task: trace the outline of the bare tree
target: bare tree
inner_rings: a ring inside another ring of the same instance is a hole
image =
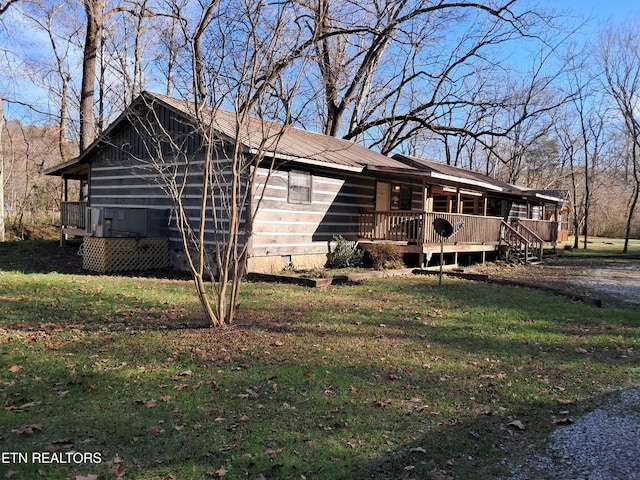
[[[361,4],[321,1],[312,7],[313,22],[320,33],[314,56],[319,74],[308,81],[322,85],[324,109],[321,113],[324,133],[364,142],[386,154],[426,129],[444,136],[465,134],[465,126],[457,126],[457,119],[477,117],[481,108],[490,108],[497,103],[497,99],[477,96],[479,83],[472,81],[482,70],[497,67],[490,57],[493,48],[518,38],[537,35],[536,30],[549,20],[532,11],[518,12],[515,2],[461,2],[406,0],[402,1],[378,0],[370,4]]]
[[[2,97],[0,97],[0,242],[5,242],[5,211],[4,188],[4,154],[3,149],[2,134],[4,126],[3,101]]]
[[[312,43],[309,31],[304,27],[295,2],[282,2],[276,6],[261,2],[245,2],[241,0],[215,0],[203,6],[199,19],[191,29],[183,21],[184,36],[189,39],[192,63],[193,83],[180,108],[188,113],[183,136],[166,130],[161,119],[154,115],[153,103],[148,103],[145,109],[147,116],[134,121],[148,142],[146,155],[138,160],[158,173],[162,186],[172,200],[176,224],[182,239],[182,246],[204,313],[215,327],[233,322],[237,310],[240,287],[246,269],[247,251],[253,228],[253,220],[267,184],[257,182],[257,174],[266,172],[267,180],[272,171],[279,142],[289,127],[293,102],[298,87],[304,52]],[[184,192],[191,191],[197,186],[199,198],[197,212],[188,203]],[[189,149],[187,143],[197,138],[198,148]],[[233,112],[222,112],[222,106],[232,107]]]
[[[4,14],[12,4],[16,3],[19,0],[7,0],[6,2],[0,3],[0,15]]]
[[[627,252],[633,217],[640,194],[640,120],[638,116],[638,110],[640,106],[640,40],[636,34],[638,23],[636,21],[621,25],[610,24],[602,32],[599,39],[598,59],[603,72],[604,83],[607,93],[611,96],[622,120],[623,128],[630,145],[629,154],[631,180],[633,181],[633,190],[628,202],[627,215],[623,253]]]
[[[82,66],[82,83],[80,91],[80,139],[79,148],[82,153],[94,139],[94,108],[96,71],[100,33],[104,20],[106,4],[106,0],[85,0],[84,5],[87,21],[86,26],[84,46]]]
[[[95,137],[96,131],[100,131],[105,120],[104,107],[106,96],[104,41],[103,33],[107,20],[117,13],[126,13],[136,19],[136,28],[134,28],[134,59],[133,77],[126,76],[132,83],[128,90],[136,91],[134,84],[138,81],[138,89],[142,67],[139,56],[141,48],[138,44],[142,30],[142,19],[155,15],[148,6],[146,1],[142,0],[129,6],[122,4],[109,8],[106,0],[84,0],[84,7],[86,15],[86,27],[83,48],[82,73],[80,92],[79,121],[80,125],[80,139],[79,143],[80,151],[84,151]],[[99,95],[97,99],[99,106],[98,122],[95,121],[95,104],[96,98],[95,89],[98,78]],[[118,97],[122,98],[122,92],[117,92]],[[98,60],[100,60],[100,70],[98,73]]]
[[[71,155],[69,142],[67,141],[68,121],[71,111],[73,80],[74,74],[80,66],[71,60],[74,53],[74,41],[80,33],[81,25],[75,22],[73,8],[68,2],[49,3],[37,0],[28,2],[22,12],[25,17],[29,19],[35,28],[46,34],[53,55],[44,57],[42,67],[38,69],[46,76],[41,79],[34,79],[34,83],[42,83],[50,93],[49,100],[58,99],[58,113],[57,117],[59,150],[63,161],[68,160]]]

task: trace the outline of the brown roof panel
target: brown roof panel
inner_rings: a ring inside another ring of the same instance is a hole
[[[240,138],[243,144],[251,151],[262,150],[279,158],[307,163],[311,162],[337,168],[345,168],[360,171],[368,166],[391,167],[407,169],[407,165],[387,156],[375,152],[363,146],[353,142],[288,126],[283,129],[282,125],[251,117],[244,123]],[[221,109],[209,109],[203,110],[206,116],[205,121],[212,121],[215,129],[230,139],[234,139],[238,121],[237,114]],[[153,93],[144,92],[148,101],[158,100],[170,106],[191,118],[195,118],[195,110],[193,104],[187,101]]]

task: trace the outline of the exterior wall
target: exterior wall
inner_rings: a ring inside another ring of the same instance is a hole
[[[373,210],[375,198],[375,179],[354,173],[312,170],[312,192],[311,203],[295,203],[288,201],[288,171],[284,169],[276,170],[267,178],[268,171],[260,168],[257,172],[253,198],[254,208],[262,195],[254,221],[253,234],[250,243],[250,271],[278,271],[289,264],[293,264],[297,268],[319,267],[324,265],[333,237],[340,235],[347,239],[357,240],[361,210]]]
[[[509,202],[509,210],[507,219],[507,223],[512,224],[519,218],[527,218],[528,216],[527,204],[523,202],[517,202]]]
[[[176,158],[166,146],[162,147],[164,161],[160,162],[148,154],[157,150],[150,140],[145,140],[132,125],[128,124],[116,132],[112,132],[109,143],[100,149],[90,163],[89,182],[89,207],[141,208],[169,210],[169,244],[171,252],[171,266],[182,270],[188,268],[184,256],[181,236],[176,225],[173,200],[166,191],[166,184],[161,180],[160,169],[169,174],[174,175],[180,183],[185,174],[185,158],[190,160],[189,173],[184,192],[181,198],[192,226],[197,231],[200,227],[199,216],[202,193],[202,173],[204,165],[204,157],[197,154],[197,143],[185,133],[188,127],[182,124],[164,109],[159,116],[163,121],[163,127],[170,131],[174,131],[185,149],[181,154],[185,154],[184,158]],[[212,259],[216,228],[213,224],[213,215],[209,214],[205,226],[205,244]],[[218,208],[218,231],[225,230],[228,223],[226,212]],[[220,151],[217,168],[226,167],[226,152]]]

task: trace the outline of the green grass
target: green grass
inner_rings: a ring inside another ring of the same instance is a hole
[[[587,242],[587,249],[584,248],[584,237],[579,237],[579,245],[578,249],[562,250],[566,247],[573,247],[574,243],[574,237],[571,237],[569,241],[561,243],[558,247],[559,251],[563,251],[563,253],[575,258],[584,258],[595,259],[601,257],[616,257],[625,258],[622,253],[624,245],[624,239],[597,237],[588,237]],[[640,239],[629,239],[628,246],[627,256],[635,256],[640,255]]]
[[[639,314],[631,310],[599,309],[535,290],[469,282],[447,277],[439,289],[436,277],[392,278],[321,290],[285,285],[253,283],[244,286],[239,318],[235,326],[217,331],[204,325],[190,282],[178,280],[2,271],[2,249],[0,245],[0,394],[5,408],[0,412],[0,452],[96,452],[103,461],[99,464],[0,463],[0,474],[20,479],[44,478],[61,479],[94,474],[104,478],[149,479],[263,478],[294,479],[428,478],[432,470],[448,471],[457,478],[495,478],[508,475],[500,460],[525,454],[530,445],[541,445],[554,426],[553,416],[578,415],[617,389],[639,384]],[[513,419],[524,423],[524,432],[508,425]],[[36,425],[31,436],[24,428]]]

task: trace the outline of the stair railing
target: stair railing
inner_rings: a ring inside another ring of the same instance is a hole
[[[528,262],[529,254],[529,240],[516,229],[503,220],[501,223],[500,245],[504,241],[511,252],[517,247],[524,247],[524,256],[525,262]]]
[[[539,259],[542,260],[543,254],[544,240],[532,230],[519,221],[515,224],[517,225],[517,230],[522,236],[526,238],[529,243],[533,246],[534,250],[537,250]]]

